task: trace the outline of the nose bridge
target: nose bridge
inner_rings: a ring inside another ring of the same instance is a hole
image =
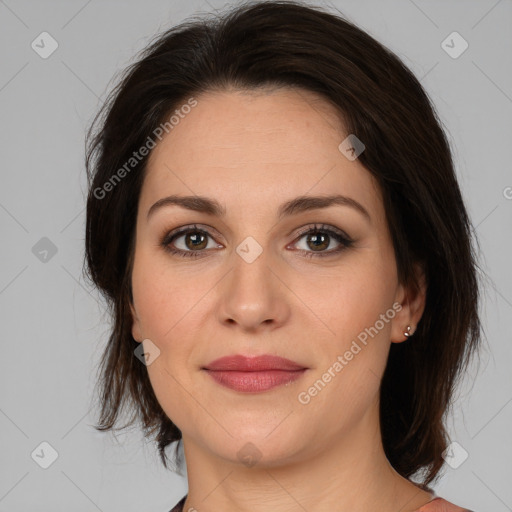
[[[223,288],[220,299],[221,305],[221,321],[235,322],[246,329],[254,329],[263,324],[274,323],[280,324],[285,318],[287,309],[286,298],[283,294],[282,286],[274,274],[275,273],[271,249],[267,246],[263,246],[253,237],[249,236],[242,240],[232,253],[232,271]]]

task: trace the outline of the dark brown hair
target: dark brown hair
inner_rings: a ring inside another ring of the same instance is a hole
[[[251,90],[266,87],[292,87],[317,93],[337,109],[348,133],[356,135],[367,147],[358,159],[378,181],[393,242],[400,282],[415,287],[413,263],[422,264],[428,286],[425,310],[412,340],[392,344],[381,386],[381,429],[385,454],[396,471],[406,478],[421,473],[420,485],[425,488],[440,472],[448,439],[444,423],[458,379],[481,342],[481,326],[478,314],[479,290],[475,252],[472,243],[472,229],[457,181],[449,145],[437,114],[420,83],[398,57],[350,21],[316,7],[290,1],[264,1],[240,5],[219,16],[211,15],[189,20],[158,35],[126,71],[95,118],[87,134],[86,162],[89,184],[87,204],[85,274],[101,291],[108,303],[114,322],[99,369],[101,413],[97,430],[114,430],[122,408],[128,404],[133,414],[129,424],[140,418],[146,436],[155,433],[161,461],[167,468],[165,447],[181,438],[181,432],[166,415],[155,396],[145,367],[133,353],[139,344],[131,337],[131,275],[137,207],[148,155],[129,168],[125,165],[139,148],[155,137],[155,131],[181,104],[203,92],[232,89]]]

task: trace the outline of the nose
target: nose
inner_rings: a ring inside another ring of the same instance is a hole
[[[270,250],[264,249],[260,255],[252,261],[241,256],[237,252],[233,252],[231,272],[219,284],[218,308],[217,312],[219,321],[224,325],[232,327],[236,326],[247,332],[256,332],[266,330],[272,330],[281,326],[289,319],[291,310],[289,301],[291,293],[285,284],[286,280],[283,274],[283,270],[271,256]]]

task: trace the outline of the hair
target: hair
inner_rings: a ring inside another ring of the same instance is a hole
[[[93,120],[86,137],[86,165],[88,181],[84,269],[86,277],[103,293],[113,322],[100,365],[98,382],[101,411],[97,430],[114,430],[122,408],[129,404],[132,415],[129,425],[139,419],[146,437],[155,433],[160,459],[167,469],[166,447],[177,440],[176,457],[182,433],[170,420],[155,397],[145,365],[133,354],[139,344],[131,335],[131,278],[138,201],[149,155],[138,158],[132,170],[125,167],[136,151],[151,140],[173,112],[193,96],[214,91],[255,91],[265,88],[289,87],[317,93],[338,111],[348,133],[356,135],[366,147],[357,159],[378,180],[395,253],[399,282],[417,288],[414,269],[418,263],[424,271],[427,287],[425,308],[413,338],[404,343],[392,343],[380,388],[380,417],[383,448],[390,463],[399,474],[408,479],[421,472],[420,488],[436,480],[444,462],[443,453],[449,441],[443,421],[451,405],[455,387],[480,344],[482,328],[478,314],[479,290],[476,256],[471,234],[472,228],[457,182],[450,147],[435,109],[418,80],[396,55],[350,21],[299,1],[261,1],[241,4],[221,15],[204,15],[190,19],[157,35],[126,70]]]

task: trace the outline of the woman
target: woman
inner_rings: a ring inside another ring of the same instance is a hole
[[[89,134],[87,164],[89,179],[86,236],[86,271],[112,307],[113,327],[102,361],[99,430],[113,430],[122,407],[128,402],[147,435],[155,434],[163,466],[167,467],[165,447],[177,440],[175,455],[182,441],[190,491],[171,511],[335,511],[431,512],[467,510],[436,496],[429,485],[438,478],[451,444],[443,423],[456,381],[479,346],[478,285],[470,223],[456,179],[450,149],[432,105],[418,81],[394,54],[347,20],[296,2],[260,2],[239,6],[218,19],[191,20],[160,35],[127,72],[98,115]]]

